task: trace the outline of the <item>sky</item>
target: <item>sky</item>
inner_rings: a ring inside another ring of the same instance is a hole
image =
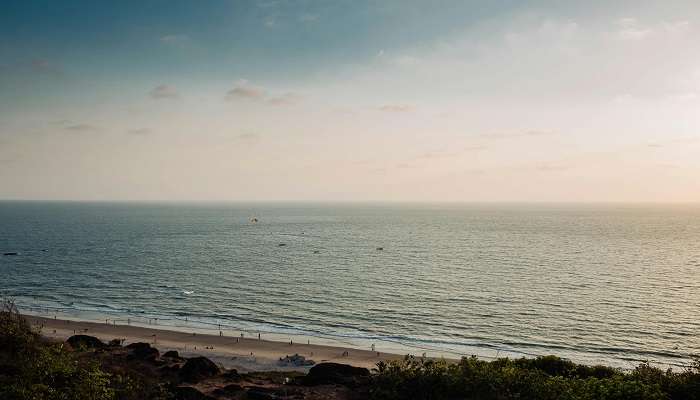
[[[378,1],[230,1],[62,1],[4,0],[0,6],[0,199],[64,200],[522,202],[700,202],[700,2],[694,1]]]

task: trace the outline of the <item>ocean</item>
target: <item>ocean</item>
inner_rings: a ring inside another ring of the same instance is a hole
[[[486,358],[555,354],[579,362],[631,368],[644,361],[676,367],[686,365],[700,347],[700,205],[445,204],[308,204],[296,203],[222,204],[39,202],[4,201],[0,203],[0,253],[19,253],[0,257],[0,292],[15,299],[23,312],[40,315],[164,327],[168,329],[250,334],[283,340],[289,338],[368,349],[373,344],[381,351],[451,357],[477,355]]]

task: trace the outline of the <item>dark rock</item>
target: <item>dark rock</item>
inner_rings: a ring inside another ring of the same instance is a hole
[[[240,380],[241,378],[236,369],[229,369],[231,370],[226,370],[221,376],[226,379],[231,380]]]
[[[2,254],[5,256],[16,256],[19,254],[16,252],[7,252]]]
[[[172,390],[175,400],[209,400],[213,398],[204,394],[198,390],[192,387],[188,386],[178,386]]]
[[[149,348],[151,347],[149,343],[139,342],[134,342],[136,343],[131,343],[126,346],[127,349],[131,349],[132,350]]]
[[[199,381],[219,374],[220,372],[219,367],[210,360],[205,357],[195,357],[187,360],[187,362],[180,368],[179,375],[182,380],[186,382],[195,383]]]
[[[229,395],[238,393],[244,390],[242,386],[235,384],[230,384],[226,386],[225,387],[214,390],[213,394],[220,396],[227,396]]]
[[[131,343],[125,347],[131,351],[127,358],[148,361],[154,361],[159,358],[159,351],[155,348],[151,347],[149,343],[138,342],[140,343]]]
[[[293,356],[286,355],[288,356],[279,359],[278,364],[282,366],[293,366],[297,367],[304,366],[311,366],[316,363],[312,360],[307,360],[305,357],[298,354],[294,354]]]
[[[177,364],[172,364],[174,365],[165,365],[162,367],[161,368],[162,371],[166,371],[174,373],[178,373],[181,367]]]
[[[310,386],[324,384],[339,384],[349,386],[355,386],[364,383],[369,379],[370,373],[368,369],[359,367],[354,367],[349,365],[334,363],[321,363],[312,367],[306,377],[303,378],[302,383]]]
[[[180,357],[178,352],[173,350],[172,350],[165,352],[163,355],[163,357],[174,358],[179,359]]]
[[[74,335],[67,339],[67,342],[75,349],[85,348],[86,349],[91,349],[95,348],[100,349],[106,347],[106,346],[102,341],[95,337],[86,335]]]
[[[272,400],[276,399],[281,398],[277,393],[277,391],[273,389],[262,387],[250,387],[246,393],[248,399],[259,400]]]

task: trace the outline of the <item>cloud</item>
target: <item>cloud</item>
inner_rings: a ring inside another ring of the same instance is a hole
[[[492,140],[499,140],[519,138],[528,137],[538,137],[554,135],[555,133],[550,131],[536,130],[528,130],[523,132],[501,133],[489,133],[480,135],[481,138]]]
[[[150,97],[154,99],[172,99],[179,98],[179,94],[175,88],[171,86],[162,84],[152,89],[149,93]]]
[[[306,13],[299,15],[299,21],[302,22],[313,22],[318,20],[319,19],[319,15],[315,14]]]
[[[629,18],[622,18],[617,21],[618,28],[617,34],[620,39],[627,40],[639,40],[644,38],[651,34],[652,30],[648,28],[641,27],[636,19],[627,17]]]
[[[410,112],[414,111],[414,107],[409,105],[395,104],[389,104],[378,107],[378,110],[385,112],[399,113],[404,112]]]
[[[240,99],[257,100],[262,100],[265,98],[266,94],[264,90],[256,87],[243,84],[235,87],[227,92],[225,98],[228,100]]]
[[[535,167],[536,171],[547,172],[555,172],[564,171],[572,168],[570,167],[572,166],[562,164],[550,163],[545,162],[543,163],[538,163]]]
[[[41,74],[51,75],[55,77],[59,77],[63,76],[63,71],[61,67],[53,63],[46,59],[41,58],[37,58],[32,60],[29,65],[30,70],[36,73]]]
[[[189,42],[191,38],[187,35],[183,34],[169,34],[163,36],[159,38],[160,42],[169,45],[181,45]]]
[[[100,128],[96,126],[89,124],[84,123],[80,123],[80,124],[71,125],[65,127],[65,130],[75,133],[81,133],[96,132],[100,130]]]
[[[275,106],[290,105],[299,101],[301,97],[297,93],[288,92],[281,95],[272,96],[268,96],[266,90],[260,87],[254,86],[245,80],[240,80],[238,84],[232,89],[226,92],[225,100],[230,101],[236,100],[259,101]]]
[[[400,163],[396,165],[396,168],[403,169],[408,169],[417,168],[418,166],[414,164],[406,163]]]
[[[263,19],[263,25],[268,28],[272,28],[276,26],[277,22],[276,19],[277,18],[273,16],[269,16]]]
[[[235,138],[239,141],[249,143],[256,143],[261,140],[261,135],[256,133],[242,133],[244,134],[240,134]]]
[[[280,96],[268,98],[267,102],[272,105],[290,105],[296,103],[300,100],[300,96],[293,93],[287,93]]]
[[[128,134],[138,136],[146,136],[152,134],[153,132],[151,129],[147,128],[137,128],[133,129],[129,129],[127,132]]]

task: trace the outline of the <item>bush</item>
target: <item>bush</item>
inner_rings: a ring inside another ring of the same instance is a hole
[[[110,375],[101,370],[95,362],[80,362],[60,344],[42,341],[40,337],[19,313],[13,301],[9,299],[3,299],[0,304],[0,398],[8,400],[41,399],[80,400],[84,399],[105,400],[115,399],[115,392],[110,387]]]
[[[583,400],[619,400],[628,399],[651,400],[700,400],[700,371],[697,364],[683,372],[662,371],[645,363],[630,373],[603,366],[584,366],[553,356],[540,357],[533,359],[499,359],[489,362],[472,357],[463,359],[458,363],[450,364],[442,360],[425,360],[407,356],[404,360],[378,364],[371,392],[374,399],[388,400],[401,399],[474,399],[495,400],[518,399],[549,400],[560,399]]]

